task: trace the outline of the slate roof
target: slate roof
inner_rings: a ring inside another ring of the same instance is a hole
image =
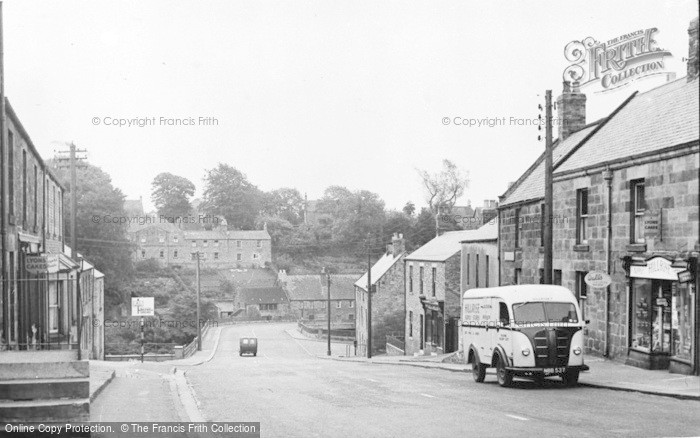
[[[625,105],[620,108],[601,129],[569,157],[555,167],[555,173],[571,171],[603,163],[627,158],[698,140],[700,131],[699,104],[699,80],[689,81],[684,77],[635,96]]]
[[[288,303],[289,300],[283,289],[279,287],[264,287],[262,288],[244,288],[240,290],[238,300],[245,305],[256,304],[261,304]]]
[[[214,304],[220,312],[233,312],[238,309],[233,301],[216,301],[218,302],[214,302]]]
[[[487,223],[483,225],[479,228],[475,230],[469,230],[468,235],[461,243],[477,242],[484,241],[496,241],[498,238],[498,220],[494,219],[494,220]]]
[[[487,239],[497,238],[497,233],[498,227],[493,223],[487,223],[476,230],[453,231],[445,233],[433,239],[406,257],[406,260],[419,261],[430,261],[443,262],[461,251],[461,242],[470,239],[474,240],[477,236],[481,237],[485,235]]]
[[[186,240],[266,240],[270,240],[271,238],[269,234],[266,230],[237,230],[225,232],[226,231],[212,230],[203,230],[201,231],[185,231],[184,234]]]
[[[402,259],[405,252],[394,257],[393,253],[386,253],[371,267],[371,275],[372,285],[375,285],[391,268],[397,262]],[[367,290],[367,274],[366,272],[353,284],[365,291]]]
[[[327,299],[327,284],[326,275],[286,275],[283,280],[289,299],[293,301],[308,300],[323,300]],[[355,298],[353,283],[357,276],[348,274],[333,274],[331,277],[331,300],[354,300]]]
[[[141,224],[136,221],[130,223],[128,229],[128,233],[135,233],[146,229],[152,227],[156,227],[164,231],[174,233],[178,233],[182,231],[174,224],[166,221],[160,222],[156,216],[147,216],[152,219],[149,222]]]
[[[499,208],[521,202],[544,198],[544,189],[545,157],[543,152],[532,165],[504,194],[499,204]],[[553,146],[553,161],[555,168],[558,162],[598,126],[604,120],[600,120],[590,124],[578,131],[572,134],[563,141],[556,140]]]

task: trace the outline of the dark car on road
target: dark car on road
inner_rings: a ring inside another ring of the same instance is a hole
[[[255,357],[257,354],[257,349],[258,345],[257,338],[240,338],[239,355],[241,356],[244,354],[251,354]]]

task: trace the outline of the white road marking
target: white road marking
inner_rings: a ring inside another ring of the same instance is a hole
[[[422,396],[430,398],[434,398],[436,397],[428,394],[422,393],[421,394]]]
[[[378,383],[378,381],[374,379],[368,378],[367,379],[367,380],[374,383]]]
[[[508,417],[522,421],[529,421],[529,419],[524,417],[508,414],[504,414]]]

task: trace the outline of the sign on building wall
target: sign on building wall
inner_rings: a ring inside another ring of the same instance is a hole
[[[685,270],[684,268],[678,268],[672,267],[672,262],[662,257],[654,257],[646,261],[646,265],[640,266],[632,265],[630,268],[630,277],[678,281],[679,279],[679,273]]]
[[[605,288],[611,284],[611,277],[607,274],[601,271],[591,271],[585,276],[584,280],[587,285],[592,288]]]
[[[137,297],[132,299],[132,316],[154,316],[154,297]]]
[[[34,274],[42,274],[48,272],[48,265],[46,256],[41,255],[33,256],[29,255],[25,257],[25,268],[27,272]]]
[[[644,213],[643,219],[644,237],[647,239],[657,239],[660,237],[661,229],[661,210],[657,210],[649,211],[649,210]]]
[[[504,254],[504,261],[515,261],[515,252],[509,251],[505,251]]]

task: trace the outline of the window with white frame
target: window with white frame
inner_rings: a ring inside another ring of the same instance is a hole
[[[583,189],[577,190],[577,243],[582,244],[587,244],[588,242],[587,226],[588,212],[588,189]]]
[[[636,180],[631,182],[631,229],[632,227],[631,240],[632,243],[645,243],[644,232],[644,225],[643,223],[646,206],[645,205],[645,187],[644,180]]]
[[[342,303],[341,301],[337,301],[336,306],[336,308],[340,309],[342,307]]]

